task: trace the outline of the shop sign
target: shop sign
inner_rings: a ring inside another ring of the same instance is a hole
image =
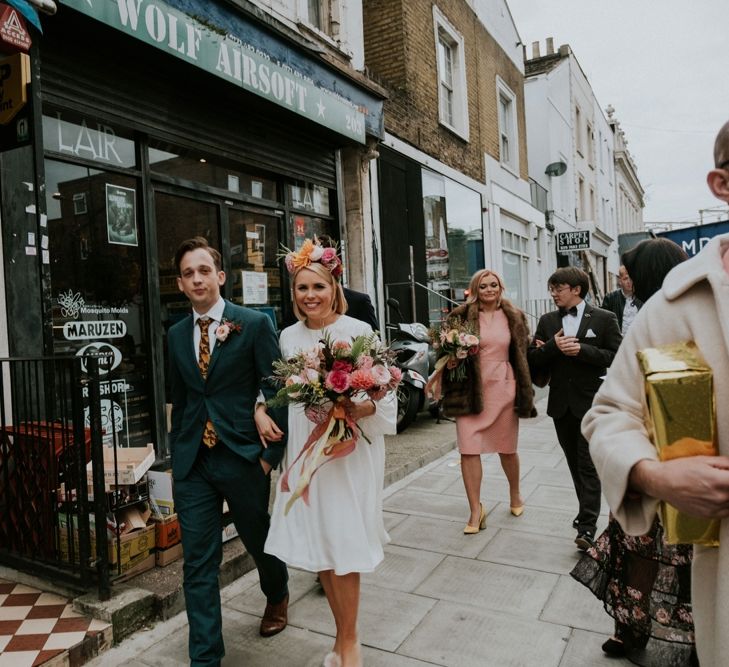
[[[365,143],[365,116],[352,102],[331,91],[316,85],[312,79],[288,64],[279,62],[259,46],[245,41],[238,36],[224,33],[158,0],[60,0],[63,4],[176,57],[304,117],[361,143]]]
[[[96,356],[98,360],[99,375],[104,375],[118,367],[122,360],[122,353],[118,348],[108,343],[101,341],[95,341],[84,346],[76,352],[76,356],[81,357],[81,368],[84,373],[88,372],[86,361],[88,356]]]
[[[32,43],[30,36],[27,30],[25,22],[16,9],[8,5],[0,4],[0,43],[10,47],[14,50],[19,49],[25,52],[29,50]]]
[[[70,340],[91,340],[99,338],[123,338],[127,332],[127,327],[125,322],[121,320],[95,320],[90,321],[84,321],[66,322],[63,327],[63,334],[65,339]]]
[[[584,231],[563,232],[557,233],[557,252],[563,253],[567,252],[590,249],[590,230],[582,230]]]
[[[30,81],[30,64],[29,55],[18,53],[0,60],[0,124],[4,125],[10,122],[27,103],[27,85]],[[24,133],[28,133],[27,126]]]

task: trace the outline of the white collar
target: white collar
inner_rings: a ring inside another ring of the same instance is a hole
[[[219,323],[222,321],[223,314],[225,307],[225,300],[220,296],[218,300],[214,305],[207,313],[199,314],[193,310],[193,318],[194,316],[193,324],[197,325],[198,320],[206,317]]]

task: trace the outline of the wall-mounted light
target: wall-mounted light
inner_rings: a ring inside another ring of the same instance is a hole
[[[201,163],[205,163],[208,161],[204,158],[200,158],[199,161]]]

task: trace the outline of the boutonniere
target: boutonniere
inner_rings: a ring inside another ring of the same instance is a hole
[[[238,333],[242,330],[242,326],[240,323],[223,318],[216,330],[215,335],[216,339],[221,343],[225,341],[231,333]]]

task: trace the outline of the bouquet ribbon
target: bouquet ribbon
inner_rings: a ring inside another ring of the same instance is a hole
[[[303,457],[301,472],[292,495],[285,505],[284,513],[286,517],[294,502],[300,497],[309,505],[309,489],[314,475],[323,465],[329,461],[346,456],[354,450],[358,437],[356,424],[344,406],[336,403],[327,414],[325,419],[315,427],[296,458],[289,466],[281,478],[281,491],[290,492],[289,476],[296,463]]]

